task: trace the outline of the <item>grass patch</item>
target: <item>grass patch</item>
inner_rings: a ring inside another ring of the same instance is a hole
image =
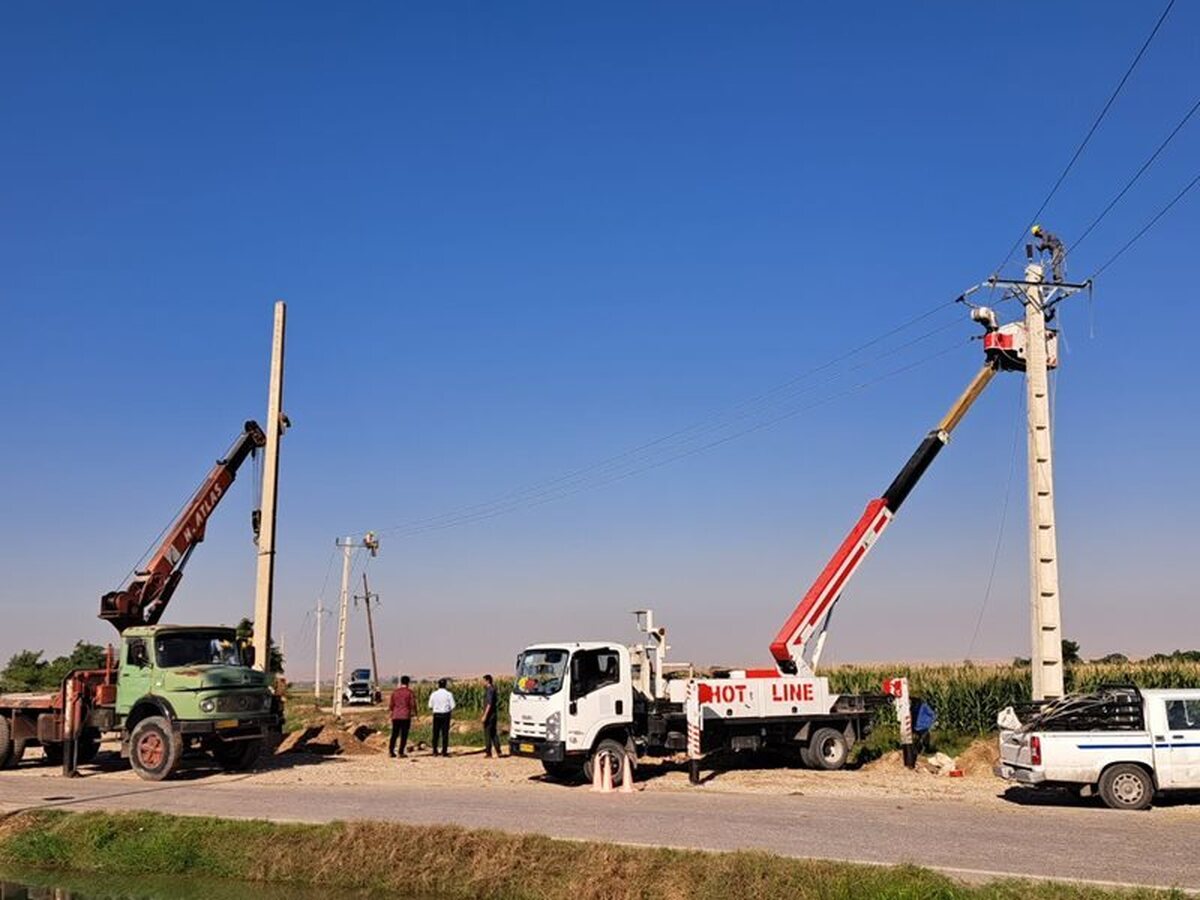
[[[1058,884],[1002,881],[980,886],[964,886],[936,873],[913,866],[879,867],[797,860],[758,852],[715,853],[627,847],[449,827],[424,827],[385,823],[283,824],[142,813],[111,814],[40,811],[19,815],[0,824],[0,865],[12,868],[54,868],[83,873],[128,876],[146,875],[238,879],[243,881],[446,898],[494,898],[500,900],[569,896],[574,900],[641,898],[660,900],[764,900],[783,897],[823,900],[879,898],[946,900],[1056,898],[1099,900],[1115,897],[1166,897],[1182,895],[1154,891],[1120,892]]]

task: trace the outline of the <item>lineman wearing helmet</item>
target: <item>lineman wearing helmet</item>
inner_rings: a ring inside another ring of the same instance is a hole
[[[1041,224],[1035,224],[1031,230],[1033,236],[1039,238],[1040,242],[1037,249],[1039,253],[1049,252],[1051,256],[1051,264],[1054,283],[1061,283],[1065,280],[1064,263],[1066,250],[1064,244],[1058,237],[1042,228]]]

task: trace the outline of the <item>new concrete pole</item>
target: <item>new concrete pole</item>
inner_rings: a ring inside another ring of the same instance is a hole
[[[282,409],[286,311],[286,305],[282,300],[275,303],[273,341],[270,373],[261,505],[261,519],[258,546],[253,642],[255,650],[255,668],[264,672],[269,671],[272,616],[279,445],[284,423]]]
[[[1042,281],[1045,273],[1040,265],[1030,264],[1025,269],[1026,281],[1039,283],[1025,288],[1026,371],[1028,431],[1028,476],[1030,537],[1032,661],[1032,696],[1037,700],[1061,697],[1064,692],[1061,619],[1053,483],[1052,448],[1047,363],[1047,346]]]
[[[333,687],[333,712],[336,717],[342,714],[342,693],[341,688],[344,682],[345,645],[348,611],[352,554],[356,544],[351,536],[337,542],[343,551],[343,561],[341,585],[335,679]]]
[[[323,596],[319,595],[317,599],[316,616],[316,639],[314,685],[315,703],[318,707],[320,703],[321,677],[321,645],[323,614],[324,616]]]

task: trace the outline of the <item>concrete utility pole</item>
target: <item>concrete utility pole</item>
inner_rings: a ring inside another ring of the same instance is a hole
[[[380,677],[377,657],[371,605],[373,600],[378,600],[379,595],[370,593],[367,576],[364,570],[363,575],[363,595],[361,595],[365,605],[367,621],[372,664],[372,679],[373,685],[378,685]],[[356,601],[360,596],[356,596]]]
[[[317,597],[316,614],[316,637],[315,662],[314,683],[315,705],[319,706],[320,702],[321,676],[321,659],[322,627],[324,614],[323,593]]]
[[[1030,537],[1032,659],[1032,697],[1037,700],[1061,697],[1064,693],[1061,620],[1053,480],[1052,448],[1047,363],[1047,344],[1042,265],[1030,264],[1024,269],[1027,285],[1024,289],[1027,364],[1026,373],[1028,429],[1028,474]]]
[[[333,688],[333,712],[336,717],[342,714],[342,687],[345,677],[345,646],[348,611],[350,595],[350,579],[353,549],[367,548],[373,556],[377,554],[379,544],[374,534],[368,531],[360,542],[349,536],[336,542],[337,546],[343,549],[343,562],[340,598],[337,654],[336,658],[335,681]]]
[[[278,462],[280,438],[288,423],[282,411],[286,305],[282,300],[275,303],[273,337],[264,456],[260,527],[259,531],[253,640],[255,651],[255,669],[269,672],[274,576],[276,512],[278,484]]]

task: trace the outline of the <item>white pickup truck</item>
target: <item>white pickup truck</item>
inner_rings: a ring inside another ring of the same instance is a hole
[[[1085,797],[1097,791],[1110,808],[1132,810],[1149,808],[1156,791],[1200,790],[1200,689],[1153,690],[1119,687],[1065,698],[1045,705],[1027,714],[1023,722],[1011,708],[1000,713],[1000,762],[994,770],[999,777],[1031,788],[1072,788]]]

